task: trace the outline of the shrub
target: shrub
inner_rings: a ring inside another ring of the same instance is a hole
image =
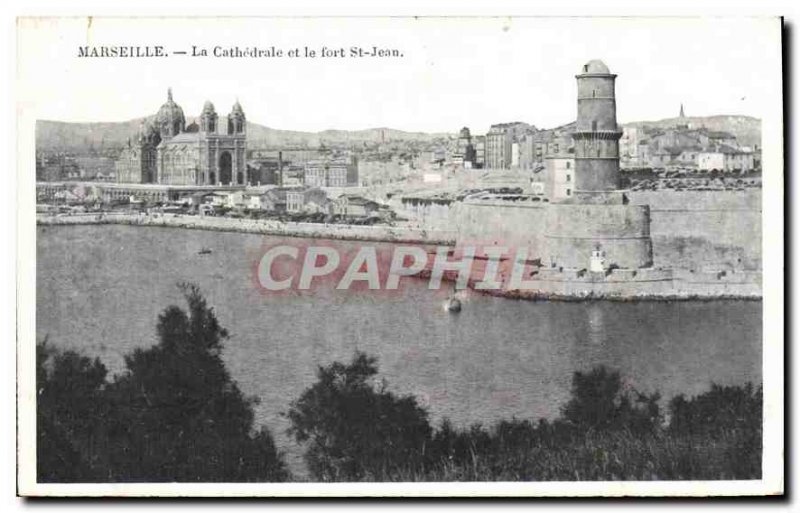
[[[580,431],[593,430],[614,430],[627,429],[637,434],[651,432],[661,424],[661,417],[658,401],[661,397],[657,394],[648,396],[633,389],[629,391],[623,390],[622,382],[619,372],[610,370],[602,366],[597,366],[587,373],[577,372],[573,375],[571,398],[562,410],[562,417],[568,424]]]
[[[424,454],[431,435],[426,411],[419,407],[412,396],[399,396],[387,391],[385,382],[377,386],[369,381],[377,374],[377,359],[357,351],[350,364],[334,363],[326,367],[319,367],[316,382],[292,403],[288,416],[292,424],[289,431],[299,443],[307,444],[305,459],[314,478],[324,481],[359,480],[384,480],[388,474],[399,472],[401,468],[407,471],[419,471],[424,464]]]

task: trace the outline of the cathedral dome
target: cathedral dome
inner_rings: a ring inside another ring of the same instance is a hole
[[[171,89],[168,89],[168,99],[160,108],[156,116],[156,124],[163,124],[167,123],[171,124],[179,120],[182,124],[186,122],[182,108],[178,104],[174,102]]]
[[[607,65],[600,60],[594,59],[582,66],[581,71],[582,74],[610,74],[610,71]]]
[[[202,114],[213,114],[215,113],[215,109],[213,103],[210,101],[206,101],[203,107]]]

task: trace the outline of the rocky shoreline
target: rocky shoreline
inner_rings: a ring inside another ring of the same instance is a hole
[[[725,300],[748,301],[762,301],[762,295],[730,294],[716,294],[712,292],[706,295],[698,294],[649,294],[645,293],[628,296],[594,294],[593,290],[583,295],[566,295],[549,293],[537,291],[522,291],[516,290],[506,291],[502,290],[496,291],[484,291],[476,290],[475,292],[484,293],[488,295],[510,299],[530,301],[588,302],[595,301],[632,302],[650,301],[659,302],[688,301],[712,301]]]
[[[596,301],[633,302],[649,301],[654,302],[695,301],[735,300],[756,301],[762,300],[760,273],[749,273],[746,280],[735,282],[716,282],[693,280],[687,277],[689,273],[682,273],[670,279],[643,281],[632,281],[625,283],[603,281],[595,282],[583,280],[535,280],[535,288],[521,290],[502,287],[494,289],[479,289],[475,286],[481,279],[470,278],[467,285],[470,292],[508,299],[531,301],[587,302]],[[455,273],[444,272],[443,281],[455,283],[456,277]],[[421,279],[428,279],[431,271],[427,268],[418,275]]]

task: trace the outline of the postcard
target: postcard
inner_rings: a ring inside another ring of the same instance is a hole
[[[18,494],[25,496],[300,496],[508,497],[781,495],[784,489],[783,174],[782,20],[778,18],[566,18],[422,17],[19,18],[17,23],[18,231]]]

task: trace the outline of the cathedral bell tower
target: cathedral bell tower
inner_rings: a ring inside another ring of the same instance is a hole
[[[237,99],[227,117],[228,124],[227,129],[228,137],[233,146],[232,155],[233,177],[236,184],[244,185],[248,184],[250,180],[246,162],[246,118],[242,107]]]
[[[242,108],[237,99],[228,117],[228,135],[243,135],[246,131],[246,119]]]
[[[201,132],[214,134],[217,133],[218,128],[217,124],[218,116],[211,101],[206,101],[200,116],[200,125],[199,129]]]
[[[616,77],[601,60],[593,60],[582,66],[580,74],[576,75],[578,95],[577,104],[577,123],[573,137],[575,144],[575,194],[581,196],[590,196],[594,193],[600,193],[619,189],[619,140],[623,132],[618,129],[616,117],[615,82]]]

